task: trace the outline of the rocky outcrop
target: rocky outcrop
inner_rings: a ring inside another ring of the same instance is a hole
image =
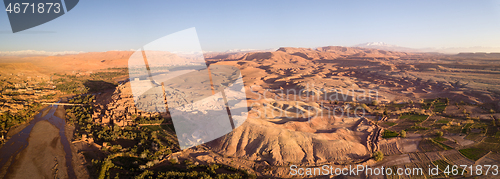
[[[273,165],[285,165],[291,163],[299,163],[308,165],[321,163],[347,161],[366,158],[370,156],[364,145],[355,140],[348,140],[355,135],[354,132],[344,128],[339,129],[333,132],[320,133],[317,131],[313,133],[291,130],[278,127],[271,125],[264,125],[258,121],[260,119],[249,119],[244,124],[230,133],[208,144],[213,150],[227,156],[237,157],[257,161],[265,161]]]
[[[300,163],[306,165],[314,165],[331,162],[351,162],[359,160],[364,160],[370,157],[370,152],[364,142],[363,136],[366,136],[372,132],[373,128],[369,121],[365,119],[343,117],[339,118],[331,116],[318,116],[307,111],[318,111],[317,106],[311,103],[295,102],[271,101],[263,107],[257,109],[249,117],[243,125],[237,128],[230,133],[214,141],[207,143],[212,150],[226,156],[236,157],[256,161],[265,161],[272,165],[286,165],[290,163]],[[273,113],[288,113],[287,117],[282,117],[276,116],[272,119]],[[300,115],[295,116],[291,109],[301,109]],[[256,115],[261,113],[260,117]]]

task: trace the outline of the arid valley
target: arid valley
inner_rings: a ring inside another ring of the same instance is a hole
[[[134,79],[129,78],[129,58],[133,55],[132,51],[93,52],[52,56],[0,56],[0,120],[2,148],[0,148],[0,175],[4,178],[157,178],[389,178],[492,178],[493,167],[488,175],[477,175],[477,166],[496,166],[500,165],[500,53],[469,53],[449,54],[393,51],[356,47],[327,46],[313,49],[308,48],[283,47],[276,50],[240,52],[208,52],[203,54],[207,65],[214,70],[217,65],[231,66],[240,71],[246,96],[245,102],[248,107],[248,114],[244,122],[227,134],[212,141],[182,150],[170,112],[152,112],[136,106],[131,85]],[[307,169],[293,171],[292,168],[317,168],[325,165],[341,169],[360,165],[364,166],[407,169],[422,168],[423,174],[397,175],[327,175],[307,173]],[[190,87],[178,93],[189,95],[201,90]],[[430,175],[427,170],[438,167],[439,175]],[[197,109],[191,113],[204,114],[207,110]],[[167,58],[181,59],[184,57],[171,55]],[[189,84],[189,77],[178,83]]]

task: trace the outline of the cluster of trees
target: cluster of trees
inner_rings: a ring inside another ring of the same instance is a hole
[[[63,82],[56,85],[56,90],[62,91],[62,92],[70,94],[82,94],[87,93],[89,89],[83,85],[84,84],[80,81],[70,81],[68,82]]]
[[[178,168],[174,168],[173,170],[165,171],[155,171],[147,170],[135,177],[139,179],[150,178],[182,178],[193,179],[204,178],[209,179],[213,178],[222,179],[238,179],[257,178],[255,175],[251,174],[244,170],[236,169],[236,168],[224,165],[210,164],[212,165],[187,165],[186,169]],[[221,169],[232,172],[231,174],[227,173],[221,173],[216,170]]]
[[[171,154],[174,149],[169,147],[175,145],[167,140],[162,140],[155,131],[151,131],[146,128],[132,127],[129,126],[122,129],[121,127],[117,126],[107,127],[109,126],[95,126],[96,128],[92,135],[97,143],[115,143],[116,140],[119,139],[127,140],[134,143],[133,147],[126,148],[122,148],[118,144],[117,146],[113,146],[109,149],[104,149],[105,152],[113,153],[122,152],[127,152],[128,154],[149,160],[156,160],[160,159],[160,157]],[[118,147],[119,150],[114,150],[112,149]]]
[[[381,152],[383,151],[378,151],[373,154],[373,159],[374,157],[375,161],[379,161],[383,160],[384,156],[385,155]]]
[[[6,112],[0,116],[0,118],[1,124],[0,122],[0,127],[2,130],[6,130],[10,128],[11,127],[26,121],[27,120],[25,117],[25,116],[13,114],[10,113],[10,111],[8,111]]]
[[[159,115],[155,115],[157,116],[145,117],[137,117],[133,120],[137,123],[140,124],[156,124],[163,123],[165,119],[161,116]]]
[[[15,114],[14,114],[9,111],[7,111],[1,115],[0,116],[0,126],[1,130],[7,130],[11,127],[20,124],[29,120],[36,114],[38,110],[40,110],[41,105],[38,103],[31,103],[26,109],[22,110]]]
[[[382,135],[383,138],[385,139],[399,136],[400,135],[397,131],[385,130],[384,131]]]
[[[68,120],[75,125],[75,138],[77,139],[81,138],[84,133],[95,142],[102,145],[102,152],[107,155],[109,159],[101,160],[94,160],[93,165],[97,168],[94,172],[99,172],[99,177],[105,176],[109,176],[109,170],[112,169],[120,168],[120,166],[114,164],[109,158],[109,156],[117,154],[123,154],[147,161],[157,161],[161,158],[172,153],[171,149],[167,146],[174,146],[174,144],[167,140],[162,140],[157,131],[153,131],[145,127],[127,126],[123,128],[116,125],[113,126],[103,125],[96,123],[92,120],[93,108],[91,104],[96,97],[92,95],[80,95],[68,101],[74,104],[85,104],[82,106],[72,106],[66,110]],[[125,140],[134,145],[130,147],[123,147],[116,141],[120,139]],[[151,167],[154,162],[149,162]],[[146,117],[144,120],[148,120]],[[126,170],[130,170],[128,167]]]
[[[60,74],[54,74],[54,75],[62,77],[57,79],[53,80],[56,84],[56,89],[63,92],[70,94],[84,94],[90,92],[98,92],[103,90],[115,88],[117,84],[113,80],[114,78],[122,76],[126,76],[128,74],[128,70],[125,68],[114,68],[115,71],[105,72],[100,72],[92,73],[91,75],[87,76],[66,75]]]
[[[122,76],[128,75],[128,69],[126,68],[113,68],[117,71],[100,72],[92,73],[90,76],[91,78],[95,80],[112,81],[113,79],[114,78]]]
[[[94,139],[95,143],[104,145],[101,150],[106,156],[105,158],[97,159],[92,160],[92,167],[89,168],[90,172],[96,175],[93,177],[102,178],[124,177],[127,178],[256,178],[255,175],[250,174],[246,171],[237,169],[226,165],[195,165],[190,161],[182,163],[172,163],[172,167],[166,167],[159,170],[150,170],[149,168],[156,164],[174,151],[179,151],[178,144],[168,139],[166,132],[160,128],[153,128],[149,126],[142,127],[138,126],[124,126],[126,127],[102,125],[93,122],[91,117],[93,112],[92,105],[85,105],[81,106],[71,106],[66,110],[69,121],[74,123],[75,127],[75,134],[78,138],[85,134]],[[80,95],[70,100],[69,103],[82,104],[91,104],[95,97],[92,95]],[[135,120],[139,123],[162,123],[165,119],[158,115],[150,117],[140,117]],[[127,145],[120,145],[123,140]]]
[[[407,131],[403,130],[400,132],[400,137],[405,138],[406,138],[407,133],[405,132]]]
[[[9,111],[6,112],[0,115],[0,134],[1,136],[5,136],[5,135],[11,127],[27,122],[32,119],[41,108],[43,106],[38,103],[32,103],[26,108],[22,110],[15,114],[14,114]],[[4,144],[5,140],[0,140],[0,144]]]
[[[78,104],[83,104],[90,105],[93,100],[95,100],[95,96],[93,95],[82,95],[78,96],[74,98],[69,100],[69,103]]]
[[[148,128],[129,126],[122,128],[116,125],[110,126],[94,123],[92,119],[93,109],[92,105],[88,105],[95,99],[95,95],[81,95],[70,100],[69,102],[75,104],[87,104],[83,106],[73,106],[69,109],[66,110],[68,120],[76,125],[75,134],[76,138],[80,138],[83,134],[87,134],[87,136],[92,137],[96,143],[114,142],[118,139],[121,139],[134,141],[141,146],[135,146],[129,149],[140,155],[143,151],[148,149],[155,143],[158,149],[166,149],[165,143],[169,141],[161,141],[157,136],[157,132],[149,130]],[[156,121],[158,117],[156,116],[152,118]],[[147,118],[141,118],[144,120],[150,120]],[[168,145],[172,143],[167,143]]]
[[[112,161],[109,158],[101,162],[99,161],[93,161],[93,164],[99,165],[101,168],[100,172],[99,173],[99,177],[97,178],[101,179],[105,179],[108,171],[115,166]]]
[[[93,107],[89,104],[95,99],[95,95],[81,95],[69,100],[69,103],[78,104],[83,104],[83,106],[72,106],[71,108],[67,109],[66,110],[66,117],[69,121],[75,125],[75,138],[79,139],[80,138],[82,134],[86,134],[91,133],[94,126],[93,119],[92,121]]]
[[[429,99],[425,100],[422,102],[421,103],[422,108],[425,109],[429,109],[429,108],[437,103],[443,103],[438,105],[442,105],[446,106],[449,105],[450,100],[448,99],[450,98],[444,98],[438,97],[440,98],[433,99]]]

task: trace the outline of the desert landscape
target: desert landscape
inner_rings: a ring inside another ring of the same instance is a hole
[[[150,112],[135,104],[127,66],[129,58],[133,53],[129,51],[98,52],[56,56],[2,57],[0,67],[2,147],[0,151],[3,177],[10,178],[29,176],[67,178],[148,178],[175,177],[194,178],[207,177],[240,178],[347,177],[339,176],[291,175],[290,166],[311,167],[332,166],[339,168],[360,165],[379,167],[427,169],[438,166],[441,174],[437,176],[422,175],[356,176],[363,178],[421,178],[470,177],[470,169],[462,167],[459,175],[445,174],[446,167],[456,165],[500,165],[500,53],[462,53],[454,55],[433,53],[401,52],[355,47],[328,46],[313,49],[284,47],[271,51],[212,53],[204,53],[207,66],[215,70],[217,66],[230,66],[240,70],[245,93],[248,116],[229,133],[207,143],[182,150],[170,112]],[[178,95],[203,94],[199,88],[194,90],[178,91]],[[205,108],[192,108],[190,113],[207,113]],[[19,135],[24,135],[28,143],[22,144]],[[59,102],[58,108],[51,106]],[[206,105],[213,105],[207,100]]]

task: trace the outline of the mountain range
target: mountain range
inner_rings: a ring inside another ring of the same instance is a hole
[[[382,42],[367,42],[369,43],[364,43],[355,45],[352,47],[357,47],[375,49],[390,51],[409,52],[422,52],[433,53],[431,52],[437,53],[452,54],[465,53],[469,53],[482,52],[491,53],[500,52],[500,47],[484,47],[480,46],[470,47],[453,47],[431,48],[411,48],[394,45],[392,45]]]

